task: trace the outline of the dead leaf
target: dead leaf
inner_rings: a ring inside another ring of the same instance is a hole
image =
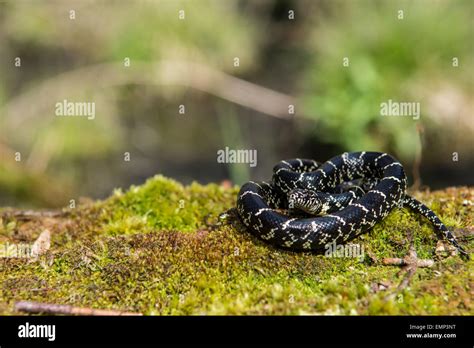
[[[51,240],[51,234],[49,230],[45,229],[39,236],[35,242],[34,242],[32,247],[31,250],[31,254],[32,258],[37,258],[42,254],[43,254],[48,250],[49,250],[51,243],[50,238]]]

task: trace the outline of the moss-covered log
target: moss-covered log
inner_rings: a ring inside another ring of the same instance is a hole
[[[126,310],[148,314],[462,314],[473,314],[473,261],[465,261],[450,251],[449,246],[439,242],[428,222],[402,209],[393,212],[370,232],[354,240],[364,252],[362,257],[329,257],[305,253],[295,253],[274,249],[249,234],[237,220],[218,225],[219,214],[234,206],[238,187],[230,188],[213,184],[205,186],[194,184],[185,187],[172,180],[158,176],[123,193],[119,189],[108,199],[84,205],[58,215],[40,216],[23,216],[8,209],[1,210],[0,243],[4,256],[10,256],[15,246],[32,244],[44,229],[51,231],[51,247],[37,258],[21,258],[5,257],[0,260],[0,314],[16,314],[13,303],[24,300],[97,308]],[[431,207],[453,231],[468,251],[473,250],[474,188],[459,187],[433,192],[412,192],[415,196]],[[380,261],[388,257],[403,257],[409,250],[408,234],[413,235],[413,242],[419,258],[435,260],[430,268],[418,268],[408,286],[401,290],[397,288],[403,277],[398,267],[385,265]]]

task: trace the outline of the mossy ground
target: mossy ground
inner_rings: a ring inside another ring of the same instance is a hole
[[[36,260],[4,258],[0,261],[0,314],[15,314],[14,302],[26,300],[86,307],[135,311],[150,315],[207,314],[395,314],[464,315],[473,314],[473,261],[463,261],[459,256],[435,254],[437,239],[429,224],[404,209],[396,210],[370,232],[352,241],[363,246],[366,255],[362,258],[333,258],[306,253],[295,253],[274,249],[249,234],[238,221],[216,226],[219,214],[234,206],[238,188],[195,184],[185,187],[172,180],[158,176],[124,193],[117,191],[108,199],[80,206],[62,217],[21,220],[4,213],[0,226],[0,244],[32,243],[45,227],[52,232],[51,248]],[[432,192],[415,192],[415,196],[433,208],[450,228],[454,229],[460,241],[469,251],[473,251],[474,188],[461,187]],[[403,257],[409,249],[408,230],[413,231],[415,247],[420,258],[435,259],[435,265],[430,268],[419,268],[407,288],[399,292],[395,289],[403,277],[396,266],[385,266],[376,261],[386,257]]]

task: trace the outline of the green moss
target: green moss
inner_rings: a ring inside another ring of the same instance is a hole
[[[217,225],[219,214],[234,206],[238,187],[226,188],[216,185],[196,185],[184,186],[160,175],[124,193],[117,191],[108,199],[80,207],[61,218],[38,220],[35,229],[45,225],[52,230],[52,245],[49,251],[37,260],[4,259],[0,274],[0,313],[17,314],[13,308],[15,301],[28,300],[97,308],[108,308],[137,311],[152,315],[209,314],[412,314],[473,314],[472,298],[473,261],[464,261],[457,256],[442,257],[434,255],[437,239],[429,224],[406,210],[396,210],[369,233],[353,241],[363,246],[366,256],[362,258],[333,258],[305,253],[293,253],[272,248],[254,237],[236,220],[227,225]],[[472,250],[472,206],[462,202],[474,198],[474,188],[453,188],[443,191],[414,193],[417,197],[433,207],[449,227],[457,229],[461,242],[467,249]],[[418,270],[408,287],[398,294],[395,290],[402,278],[397,267],[383,266],[371,258],[403,257],[409,249],[408,230],[413,233],[415,246],[420,258],[433,258],[436,262],[432,268]],[[5,217],[0,224],[0,242],[5,243],[31,243],[38,236],[26,222]],[[380,290],[380,283],[389,289]]]
[[[232,207],[237,188],[227,190],[215,184],[211,184],[204,187],[195,183],[186,188],[176,181],[160,176],[156,176],[141,186],[134,186],[126,193],[116,190],[113,197],[106,201],[101,207],[104,211],[103,217],[106,222],[104,231],[113,235],[136,233],[155,230],[179,230],[183,232],[190,232],[206,226],[206,219],[215,219],[223,210]]]

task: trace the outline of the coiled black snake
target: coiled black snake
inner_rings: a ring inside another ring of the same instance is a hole
[[[429,219],[436,231],[440,233],[464,255],[468,255],[457,242],[453,235],[435,214],[427,206],[406,194],[407,179],[402,164],[386,153],[372,152],[353,152],[336,156],[322,164],[312,160],[298,159],[282,161],[275,166],[272,182],[248,182],[242,186],[237,198],[237,209],[240,217],[250,231],[262,239],[276,246],[296,251],[311,251],[320,252],[330,243],[342,244],[365,232],[386,217],[394,208],[406,206]],[[279,209],[287,209],[292,214],[284,215]]]

